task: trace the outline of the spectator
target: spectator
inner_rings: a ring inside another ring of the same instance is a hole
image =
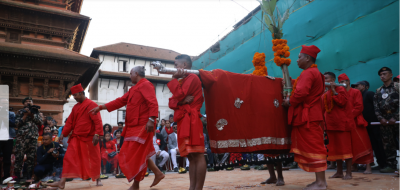
[[[164,129],[165,123],[166,120],[164,119],[162,119],[160,125],[158,126],[158,130],[161,131]]]
[[[59,138],[62,133],[62,131],[64,126],[62,126],[58,128],[58,136]],[[66,118],[64,123],[66,123],[68,118]]]
[[[400,75],[399,75],[393,79],[393,81],[398,83],[400,78]]]
[[[209,141],[208,135],[205,133],[203,133],[204,137],[205,153],[207,153],[208,160],[208,164],[207,165],[208,171],[214,171],[214,153],[211,152]]]
[[[60,144],[52,141],[52,134],[50,133],[44,133],[43,138],[43,145],[40,146],[37,150],[37,164],[34,170],[35,175],[38,179],[42,179],[43,177],[47,175],[51,175],[53,170],[54,170],[53,167],[58,168],[61,166],[62,169],[62,163],[64,155],[64,151]]]
[[[50,127],[51,126],[45,125],[47,126],[44,126],[43,130],[43,134],[47,133],[51,133],[52,134]],[[43,143],[43,136],[39,136],[38,139],[37,145],[38,147],[42,145]]]
[[[103,125],[103,131],[105,135],[107,132],[110,133],[111,137],[111,140],[113,140],[113,137],[111,133],[112,132],[111,129],[112,131],[112,126],[109,124],[107,123]]]
[[[51,127],[49,128],[52,130],[54,130],[54,125],[53,118],[50,116],[49,115],[46,119],[47,121],[47,125]]]
[[[165,124],[165,126],[161,132],[161,134],[163,137],[165,142],[168,143],[168,137],[172,132],[173,134],[173,129],[172,129],[170,121],[166,121]]]
[[[16,134],[14,127],[15,127],[15,116],[14,112],[11,112],[5,108],[8,108],[8,101],[5,97],[4,99],[1,99],[0,104],[0,137],[0,150],[3,154],[3,163],[4,179],[10,177],[11,160],[11,156],[13,148],[13,138],[15,138]],[[7,122],[7,113],[9,117]]]
[[[170,114],[169,119],[170,124],[174,123],[174,115],[172,114]]]
[[[370,138],[371,143],[377,162],[379,166],[378,167],[382,169],[387,167],[386,158],[386,157],[383,146],[383,142],[381,136],[380,137],[381,133],[380,127],[370,125],[372,121],[373,122],[379,121],[378,120],[375,114],[374,107],[374,103],[373,101],[375,93],[373,91],[369,91],[369,82],[365,81],[361,81],[354,84],[351,86],[361,91],[363,98],[363,103],[364,107],[363,114],[364,119],[368,122],[367,130]]]
[[[151,157],[151,158],[160,170],[160,171],[164,171],[162,169],[165,164],[169,158],[169,154],[165,151],[166,145],[166,144],[163,137],[160,133],[155,133],[155,135],[153,137],[153,144],[156,154]],[[162,158],[162,160],[161,160],[158,165],[156,161],[157,158]]]
[[[111,136],[110,132],[106,132],[104,137],[101,153],[102,160],[103,166],[103,174],[107,172],[106,171],[105,167],[107,162],[111,164],[112,166],[111,171],[112,169],[114,176],[116,173],[116,172],[118,161],[118,156],[116,152],[116,149],[115,142],[111,140]]]
[[[56,142],[58,142],[58,130],[53,130],[52,133],[53,137],[52,135],[52,140]]]
[[[44,113],[39,113],[39,114],[42,119],[43,123],[40,127],[39,125],[38,128],[39,136],[42,136],[43,134],[43,130],[47,123],[46,117],[42,114]]]
[[[380,122],[381,136],[383,143],[384,150],[387,158],[388,167],[381,169],[380,172],[385,173],[394,173],[397,167],[397,162],[396,158],[399,147],[399,124],[394,123],[399,120],[399,83],[392,81],[393,74],[391,69],[387,67],[382,67],[378,72],[383,85],[377,89],[374,98],[374,104],[375,114]]]
[[[118,130],[115,131],[115,135],[116,134],[114,139],[113,140],[114,142],[117,146],[117,151],[118,153],[121,148],[124,140],[124,137],[121,136],[122,132],[122,131],[118,129]]]
[[[124,123],[122,122],[118,122],[118,129],[114,131],[113,136],[115,139],[116,135],[116,131],[119,130],[120,130],[122,134],[123,129],[124,125],[123,127]]]
[[[176,159],[177,159],[177,155],[179,155],[179,152],[177,139],[177,125],[174,125],[173,127],[173,131],[168,137],[169,141],[168,142],[168,150],[171,155],[172,162],[173,164],[174,172],[178,172],[178,167]],[[189,161],[186,157],[186,170],[190,169],[189,168]],[[167,123],[166,124],[167,126]]]
[[[22,102],[24,108],[18,111],[15,122],[17,130],[16,141],[15,145],[16,151],[15,158],[16,156],[15,166],[14,170],[17,176],[17,181],[20,181],[20,174],[22,170],[22,164],[26,165],[27,171],[24,170],[23,176],[28,179],[31,179],[35,163],[34,163],[36,155],[36,151],[38,136],[38,126],[41,126],[43,123],[41,118],[38,112],[31,112],[28,106],[33,105],[33,101],[31,97],[26,97]],[[26,156],[26,162],[23,161],[25,154]]]

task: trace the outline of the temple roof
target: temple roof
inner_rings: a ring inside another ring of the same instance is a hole
[[[79,13],[68,10],[62,10],[49,7],[35,5],[21,2],[9,0],[0,0],[0,4],[8,5],[10,6],[28,9],[45,12],[49,13],[54,14],[76,18],[87,20],[90,20],[90,18],[86,16],[79,14]]]
[[[36,57],[50,58],[59,60],[63,60],[76,62],[80,62],[92,64],[100,65],[99,60],[91,57],[86,56],[71,50],[63,48],[54,48],[36,45],[19,44],[6,42],[0,42],[0,53],[7,53],[20,55],[24,55]]]
[[[94,48],[91,54],[91,57],[95,57],[97,58],[99,54],[103,53],[104,54],[112,54],[126,56],[131,56],[135,57],[151,59],[155,60],[164,61],[174,62],[176,56],[180,55],[180,53],[171,50],[153,47],[140,45],[121,42],[121,43],[114,44],[100,47]]]

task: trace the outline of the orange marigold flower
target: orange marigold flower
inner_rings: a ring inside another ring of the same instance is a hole
[[[280,61],[280,57],[279,56],[275,56],[274,58],[274,62],[277,63],[281,62]]]
[[[289,58],[285,60],[285,64],[289,66],[291,62],[291,59]]]
[[[287,50],[284,54],[285,57],[289,57],[290,56],[290,52],[288,51]]]
[[[285,63],[286,58],[285,60],[285,58],[280,58],[280,62],[283,63]]]
[[[287,46],[287,45],[282,48],[287,51],[290,49],[289,46]]]

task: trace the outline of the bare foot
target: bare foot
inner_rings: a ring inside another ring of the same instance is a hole
[[[270,178],[265,181],[260,183],[263,184],[272,184],[277,183],[278,180],[275,178]]]
[[[310,184],[311,185],[303,189],[304,190],[323,190],[327,188],[326,184],[324,183],[320,183],[314,182],[316,183]]]
[[[165,175],[161,172],[159,174],[155,174],[155,177],[151,186],[150,187],[156,186],[163,178],[164,180]]]
[[[344,180],[348,180],[352,179],[352,177],[351,173],[347,173],[342,179]]]
[[[57,187],[61,189],[64,189],[65,187],[65,183],[63,184],[60,182],[54,182],[56,183],[51,183],[46,185],[52,187]]]
[[[313,182],[312,183],[307,185],[306,187],[308,187],[315,184],[317,182],[315,181]]]
[[[285,185],[284,179],[282,178],[278,178],[277,183],[276,181],[276,186],[281,186]]]
[[[366,170],[365,169],[364,174],[372,174],[372,171],[370,170]]]
[[[139,182],[134,181],[134,182],[130,188],[127,190],[139,190]]]
[[[341,174],[335,173],[334,175],[329,177],[330,178],[343,178],[344,177],[343,173]]]
[[[103,185],[100,178],[96,180],[96,186],[103,186]]]

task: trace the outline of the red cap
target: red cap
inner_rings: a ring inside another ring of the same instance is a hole
[[[339,82],[344,80],[348,80],[349,82],[349,80],[348,76],[344,73],[343,73],[338,76],[338,80]]]
[[[321,51],[318,47],[314,45],[308,46],[302,45],[302,49],[300,53],[303,53],[309,55],[314,58],[316,59],[317,58],[317,54]]]
[[[80,83],[76,85],[72,87],[71,87],[70,91],[71,89],[71,94],[74,94],[84,91],[84,90],[81,85]]]
[[[399,75],[396,77],[394,78],[400,79],[400,75]]]

